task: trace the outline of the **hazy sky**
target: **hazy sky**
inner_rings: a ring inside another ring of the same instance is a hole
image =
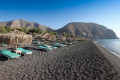
[[[29,21],[36,22],[43,25],[49,26],[54,29],[58,29],[62,27],[68,23],[73,22],[92,22],[100,24],[105,26],[115,31],[120,38],[120,35],[120,0],[0,0],[0,22],[9,21],[9,20],[24,19]]]

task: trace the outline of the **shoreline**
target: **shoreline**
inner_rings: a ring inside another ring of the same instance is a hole
[[[102,46],[99,42],[98,44],[96,40],[95,42],[93,41],[92,40],[93,43],[100,46],[104,48],[119,58],[120,58],[120,54],[111,50],[104,46]]]
[[[120,78],[120,56],[116,53],[108,49],[103,46],[102,46],[99,44],[93,42],[97,47],[99,50],[99,52],[100,50],[103,55],[104,53],[104,55],[114,67],[117,72]]]

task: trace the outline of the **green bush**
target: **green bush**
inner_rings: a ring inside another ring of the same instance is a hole
[[[41,34],[43,31],[39,28],[32,28],[28,30],[28,33],[36,33]]]
[[[29,29],[25,27],[21,27],[23,28],[17,29],[25,33],[28,33]]]
[[[46,30],[46,32],[52,35],[58,35],[58,33],[57,32],[53,32],[49,30]]]

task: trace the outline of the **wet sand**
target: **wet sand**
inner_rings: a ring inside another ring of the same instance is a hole
[[[96,44],[96,45],[101,52],[101,54],[102,52],[105,56],[110,62],[114,67],[120,77],[120,58],[114,54],[117,54],[109,51],[105,48],[100,46],[101,45]]]
[[[112,63],[111,63],[109,59],[105,58],[107,57],[99,50],[103,50],[104,49],[99,49],[99,47],[98,47],[90,41],[86,41],[86,42],[74,44],[72,45],[67,45],[66,47],[58,48],[54,50],[47,52],[39,50],[40,49],[35,46],[31,46],[27,47],[24,48],[33,51],[32,55],[28,55],[22,56],[21,57],[17,59],[8,60],[7,61],[5,57],[0,56],[0,80],[118,80],[120,79],[116,70]]]

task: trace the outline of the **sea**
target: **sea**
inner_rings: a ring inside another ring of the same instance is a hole
[[[97,39],[93,41],[96,41],[94,42],[105,48],[112,52],[117,56],[120,58],[120,39]]]

